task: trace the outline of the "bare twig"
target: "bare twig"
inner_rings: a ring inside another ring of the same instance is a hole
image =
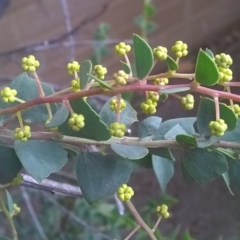
[[[64,15],[66,29],[68,33],[72,31],[72,27],[70,17],[69,9],[68,4],[66,0],[61,0],[61,2],[63,13],[63,17]],[[73,61],[75,58],[75,48],[73,44],[74,44],[74,39],[73,34],[69,34],[68,36],[69,44],[71,44],[70,51],[70,61]]]
[[[38,232],[41,237],[42,240],[48,240],[48,238],[45,233],[41,224],[38,219],[33,207],[31,201],[27,192],[24,187],[21,187],[22,195],[28,210],[30,215],[31,215],[33,222]]]
[[[71,212],[63,206],[56,201],[52,196],[47,195],[47,199],[50,201],[57,207],[72,220],[81,225],[85,228],[97,235],[101,236],[103,239],[112,240],[113,238],[101,232],[95,228],[91,226],[85,221],[81,219],[77,216]]]
[[[82,196],[82,194],[80,188],[77,186],[72,185],[70,184],[62,183],[48,179],[43,180],[41,183],[39,183],[32,178],[31,176],[24,174],[22,174],[23,178],[23,182],[22,185],[26,187],[34,188],[44,190],[54,194],[61,194],[70,196],[74,197],[78,197]]]

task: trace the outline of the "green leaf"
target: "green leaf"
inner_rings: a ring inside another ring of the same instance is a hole
[[[176,136],[176,141],[180,143],[181,144],[192,145],[197,146],[197,142],[195,137],[194,137],[190,135],[180,134]]]
[[[153,16],[155,12],[155,8],[153,4],[152,6],[152,4],[147,2],[147,3],[144,4],[144,15],[148,18],[152,17]]]
[[[207,86],[211,86],[216,84],[218,82],[219,78],[219,72],[217,67],[214,61],[209,55],[209,54],[200,49],[197,59],[195,74],[195,78],[197,82]]]
[[[53,117],[48,124],[45,125],[46,128],[52,128],[57,127],[64,123],[68,117],[69,115],[69,111],[67,107],[63,104],[62,103],[60,107],[54,115]]]
[[[148,149],[144,147],[140,146],[136,146],[126,145],[115,143],[111,143],[111,148],[115,153],[124,158],[133,160],[137,159],[141,159],[142,158],[148,154]]]
[[[205,140],[199,139],[201,140],[197,139],[197,147],[200,148],[205,148],[209,147],[212,143],[212,141],[210,140]]]
[[[211,181],[228,170],[228,164],[224,155],[215,151],[210,151],[206,149],[188,149],[190,150],[186,151],[183,157],[183,162],[185,167],[190,174],[196,181],[202,185],[204,185]]]
[[[238,160],[239,161],[235,161],[230,164],[229,171],[230,178],[238,189],[240,189],[240,161]]]
[[[174,93],[185,92],[190,90],[190,87],[177,87],[175,88],[163,89],[159,92],[162,94],[164,93],[165,94],[170,94]]]
[[[179,67],[176,61],[168,55],[167,59],[166,60],[167,65],[169,70],[172,71],[174,71],[178,69]]]
[[[153,155],[152,156],[152,162],[154,171],[161,189],[163,193],[165,192],[168,182],[170,181],[174,174],[174,162],[168,159]]]
[[[11,214],[12,214],[14,210],[13,205],[13,201],[12,197],[9,192],[5,189],[6,196],[7,198],[8,210],[10,213]]]
[[[88,74],[90,77],[97,81],[102,88],[105,88],[110,90],[114,89],[112,87],[102,80],[101,80],[95,76],[91,74]]]
[[[48,141],[28,140],[27,142],[15,141],[14,146],[16,153],[25,169],[36,181],[40,182],[47,177],[52,173],[59,171],[68,161],[67,154],[66,150],[58,143],[53,141]]]
[[[215,58],[213,53],[210,49],[206,48],[205,51],[214,61]]]
[[[64,148],[67,152],[69,156],[74,157],[78,157],[80,151],[79,147],[77,147],[70,145],[65,145],[63,146]]]
[[[2,236],[0,236],[0,240],[10,240],[12,239]]]
[[[9,183],[15,178],[22,168],[22,165],[17,156],[13,148],[9,148],[4,146],[0,146],[0,157],[1,155],[0,162],[0,184],[5,184]]]
[[[151,48],[145,40],[138,35],[134,34],[133,37],[133,45],[134,53],[136,68],[137,77],[140,79],[142,79],[146,77],[150,72],[152,69],[154,63],[154,59],[152,50]]]
[[[74,112],[78,114],[82,114],[84,116],[85,120],[85,126],[79,131],[74,131],[69,128],[67,123],[69,121],[67,120],[58,128],[60,132],[64,135],[77,137],[91,139],[99,141],[107,140],[111,137],[106,125],[101,121],[100,117],[91,107],[85,100],[81,98],[81,99],[70,100],[70,104]]]
[[[166,133],[176,125],[178,124],[184,129],[186,133],[190,135],[194,135],[195,133],[195,131],[193,125],[196,120],[196,118],[194,117],[191,117],[187,118],[179,118],[168,120],[162,123],[161,123],[160,127],[154,135],[154,140],[161,140],[165,139],[164,137]]]
[[[164,139],[168,140],[172,140],[176,139],[176,136],[180,134],[186,134],[186,131],[182,128],[180,124],[177,124],[169,130],[164,136]]]
[[[79,185],[84,197],[88,203],[92,203],[98,200],[111,195],[117,192],[117,190],[122,184],[127,183],[128,180],[132,171],[132,163],[118,156],[112,155],[110,154],[104,155],[98,152],[81,152],[78,159],[76,169],[77,177]]]
[[[162,118],[154,116],[152,116],[143,120],[139,126],[138,131],[138,137],[140,138],[144,138],[152,135],[156,133],[156,132],[159,128],[162,121]]]
[[[126,107],[125,107],[120,114],[120,122],[125,124],[127,128],[128,127],[131,126],[134,122],[138,121],[137,117],[137,113],[128,102],[124,101],[126,102]],[[110,110],[110,102],[112,98],[105,103],[101,110],[99,114],[101,118],[102,121],[108,126],[114,122],[116,122],[116,112]],[[113,98],[115,98],[114,96]]]
[[[135,24],[141,29],[145,29],[145,25],[146,21],[143,15],[142,14],[137,16],[134,18],[134,20]]]
[[[186,230],[183,235],[182,238],[182,240],[194,240],[191,236],[188,230]]]
[[[79,65],[81,66],[80,69],[80,74],[79,72],[80,80],[80,87],[81,89],[85,89],[85,88],[88,83],[90,79],[89,74],[91,74],[92,70],[92,64],[90,60],[87,60],[83,62]]]
[[[146,30],[147,34],[149,34],[153,32],[157,29],[158,25],[155,23],[151,21],[148,21],[146,25]]]
[[[171,151],[169,150],[171,149],[165,148],[151,148],[150,150],[149,148],[149,153],[153,155],[154,155],[164,158],[174,161],[175,161],[175,159]]]
[[[120,60],[121,63],[124,71],[125,73],[130,74],[131,70],[129,66],[126,62]]]
[[[17,97],[21,99],[26,101],[34,99],[39,97],[38,89],[36,83],[35,79],[29,78],[26,72],[24,72],[12,81],[9,86],[12,89],[16,89],[17,91]],[[40,104],[42,105],[35,106],[27,110],[22,112],[22,118],[23,118],[25,122],[32,123],[36,123],[45,122],[48,118],[49,120],[48,112],[45,104]],[[48,85],[44,83],[41,83],[44,92],[46,96],[50,95],[54,93],[53,88]],[[3,103],[1,99],[0,102],[0,109],[20,104],[18,102],[10,103]],[[53,115],[57,110],[57,105],[55,104],[50,104]]]
[[[132,161],[132,163],[136,164],[144,168],[153,168],[152,163],[152,156],[151,154],[147,154],[147,155],[140,159]]]
[[[223,154],[228,159],[236,160],[238,157],[238,152],[237,154],[234,150],[225,148],[217,147],[219,148],[215,148],[215,151],[217,151]]]
[[[180,163],[182,176],[186,183],[191,183],[195,181],[195,180],[190,174],[184,165],[183,161],[182,159]]]
[[[198,111],[197,120],[197,124],[198,132],[199,132],[201,136],[209,137],[211,135],[210,131],[209,126],[210,121],[216,121],[215,106],[214,100],[204,97],[202,97],[200,103]],[[237,119],[234,113],[231,108],[230,108],[225,104],[220,102],[219,106],[220,114],[220,118],[224,120],[228,127],[227,131],[231,131],[232,130],[236,127],[237,123]]]
[[[228,171],[226,171],[226,172],[222,174],[223,179],[230,193],[230,194],[234,196],[234,195],[230,187],[230,180]]]

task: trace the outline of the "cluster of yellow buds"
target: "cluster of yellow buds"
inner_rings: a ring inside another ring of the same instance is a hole
[[[127,129],[125,124],[117,123],[119,122],[115,122],[111,124],[109,128],[109,131],[112,136],[119,137],[119,138],[123,137]]]
[[[119,44],[115,46],[115,53],[116,51],[117,55],[122,56],[129,52],[131,50],[131,46],[130,45],[126,45],[124,42],[120,42]]]
[[[187,94],[186,96],[182,97],[181,97],[180,101],[181,107],[185,110],[190,110],[194,108],[194,96],[191,94]]]
[[[231,108],[232,108],[237,118],[238,117],[240,116],[240,106],[238,104],[234,104]]]
[[[75,73],[73,72],[79,72],[80,68],[80,64],[76,61],[71,62],[73,63],[68,63],[67,65],[67,69],[69,74],[72,75]]]
[[[113,74],[113,77],[116,82],[118,86],[125,85],[127,83],[128,75],[129,74],[126,74],[123,70],[119,70],[118,72]]]
[[[11,185],[16,186],[21,185],[21,184],[23,180],[23,176],[21,174],[17,174],[17,176],[11,181]]]
[[[188,53],[188,49],[187,51],[188,47],[187,44],[182,42],[183,41],[176,41],[174,45],[172,47],[172,51],[175,55],[176,57],[180,58],[186,56]]]
[[[130,201],[134,194],[134,192],[132,188],[126,184],[124,184],[120,187],[119,188],[117,192],[117,196],[121,201],[125,202]]]
[[[219,54],[218,53],[215,57],[215,63],[217,64],[219,71],[219,75],[220,75],[219,79],[219,83],[222,83],[227,82],[232,80],[232,71],[229,67],[232,65],[233,61],[230,55],[223,53]]]
[[[85,126],[84,117],[82,114],[79,114],[73,113],[69,119],[68,120],[68,126],[74,131],[78,131]]]
[[[101,66],[103,65],[96,65],[94,68],[93,73],[96,77],[102,80],[104,79],[106,74],[107,74],[107,70],[106,67]]]
[[[72,92],[76,92],[80,91],[80,79],[78,78],[79,79],[75,79],[71,81]]]
[[[164,204],[160,206],[157,206],[156,211],[159,217],[161,216],[161,217],[165,218],[169,218],[170,215],[168,211],[168,206]]]
[[[8,88],[10,87],[6,87],[0,92],[3,102],[7,103],[10,102],[14,102],[16,100],[15,96],[17,95],[17,91],[14,89]]]
[[[33,72],[37,71],[36,70],[40,65],[39,61],[35,59],[36,58],[32,55],[27,56],[29,57],[23,57],[22,60],[22,67],[24,71]]]
[[[26,142],[29,137],[31,137],[31,130],[30,126],[24,126],[24,128],[23,129],[19,128],[16,128],[14,132],[15,134],[14,133],[14,138],[17,140],[19,140],[23,142]]]
[[[154,85],[156,85],[163,86],[168,84],[169,83],[169,79],[167,78],[155,78],[154,81]]]
[[[166,47],[159,46],[153,49],[153,53],[155,57],[156,58],[161,61],[162,61],[166,60],[168,56],[167,53],[168,52]]]
[[[148,114],[155,114],[156,112],[157,103],[159,100],[159,94],[156,92],[149,91],[147,94],[147,98],[146,101],[141,103],[140,108],[142,109],[143,113]]]
[[[111,111],[113,111],[117,112],[117,109],[118,105],[117,107],[118,103],[117,105],[117,100],[118,99],[115,98],[111,99],[110,103],[110,107]],[[126,107],[126,103],[122,98],[120,101],[120,110],[119,108],[120,112]]]
[[[212,135],[219,137],[223,136],[228,127],[224,120],[223,119],[219,119],[215,121],[211,121],[209,124],[209,128]]]

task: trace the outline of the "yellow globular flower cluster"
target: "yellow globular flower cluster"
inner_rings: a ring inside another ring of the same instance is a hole
[[[24,71],[33,72],[37,71],[36,70],[40,65],[39,61],[35,59],[36,58],[32,55],[27,56],[29,57],[23,57],[22,60],[22,67]]]
[[[109,128],[109,131],[112,136],[119,137],[119,138],[123,137],[127,129],[125,124],[120,123],[116,122],[115,122],[111,124]]]
[[[134,192],[132,188],[126,184],[124,184],[120,187],[119,188],[117,192],[117,196],[121,201],[125,202],[130,201],[134,194]]]
[[[235,113],[236,117],[240,117],[240,106],[237,104],[235,104],[231,107],[234,112]]]
[[[118,72],[113,74],[113,77],[118,86],[121,86],[126,84],[127,82],[128,76],[129,78],[128,74],[126,74],[123,70],[119,70]]]
[[[72,116],[68,119],[68,126],[74,131],[78,131],[85,126],[84,117],[82,114],[78,114],[74,113],[70,115]]]
[[[75,71],[76,72],[79,72],[80,68],[80,65],[77,61],[73,61],[73,62],[67,64],[67,68],[68,72],[69,75],[73,75]]]
[[[212,135],[219,137],[223,136],[228,127],[224,120],[223,119],[219,119],[215,121],[211,121],[209,124],[209,128]]]
[[[172,47],[172,51],[175,55],[176,57],[180,58],[186,56],[188,53],[188,49],[187,51],[188,47],[187,44],[182,42],[183,41],[176,41],[174,45]]]
[[[6,87],[0,92],[3,102],[7,103],[10,102],[12,103],[13,102],[16,100],[15,96],[17,95],[17,91],[14,89],[8,88],[10,87]]]
[[[11,181],[11,185],[16,186],[21,185],[21,184],[23,180],[23,176],[21,174],[17,174],[17,176]]]
[[[76,92],[80,91],[80,79],[78,78],[79,79],[75,79],[71,81],[72,92]]]
[[[155,78],[154,81],[154,85],[156,85],[163,86],[168,84],[169,83],[169,79],[167,78]]]
[[[14,132],[14,138],[17,140],[21,140],[19,141],[26,142],[31,136],[31,130],[30,126],[24,126],[23,129],[19,128],[16,128]]]
[[[16,204],[14,202],[13,207],[13,216],[15,216],[21,212],[21,208]]]
[[[140,105],[141,110],[142,108],[143,113],[148,114],[155,114],[156,112],[157,103],[159,100],[159,94],[156,92],[149,91],[147,94],[147,98],[145,102],[142,102]]]
[[[102,80],[104,79],[106,74],[107,74],[107,70],[105,66],[104,68],[102,65],[98,65],[94,66],[93,74],[98,78]]]
[[[181,107],[185,110],[190,110],[194,108],[194,96],[190,94],[185,95],[187,96],[181,97],[180,101]]]
[[[159,61],[163,61],[166,60],[168,56],[167,53],[168,52],[166,47],[159,46],[153,49],[153,53],[156,59],[161,60]]]
[[[160,206],[157,206],[156,211],[159,217],[161,216],[161,217],[165,218],[169,218],[170,215],[168,211],[168,206],[164,204]]]
[[[120,42],[119,44],[115,46],[115,52],[116,52],[118,56],[122,56],[129,52],[131,50],[131,46],[130,45],[126,45],[124,42]]]
[[[117,107],[118,103],[117,105],[117,100],[118,99],[115,98],[111,99],[110,103],[110,107],[111,111],[113,111],[117,112]],[[120,112],[126,107],[126,103],[122,98],[120,101],[120,110],[119,108]]]
[[[218,67],[220,77],[219,78],[219,83],[221,83],[228,82],[232,80],[232,71],[229,67],[232,65],[233,61],[230,55],[223,53],[219,54],[218,53],[215,57],[215,62]]]

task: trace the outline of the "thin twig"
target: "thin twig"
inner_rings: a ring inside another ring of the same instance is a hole
[[[129,234],[124,240],[129,240],[141,227],[141,225],[137,225]]]
[[[98,235],[104,239],[110,240],[114,239],[113,238],[101,232],[95,228],[91,226],[85,221],[81,219],[77,216],[71,212],[63,206],[56,201],[52,196],[46,195],[47,199],[50,201],[57,207],[72,220],[81,225],[85,228],[97,235]]]
[[[48,238],[45,233],[41,224],[39,221],[37,216],[32,205],[31,201],[27,192],[24,187],[21,187],[21,189],[22,195],[28,210],[30,215],[31,215],[33,222],[42,240],[48,240]]]
[[[63,13],[64,18],[65,22],[66,29],[69,34],[71,31],[72,31],[72,27],[70,18],[70,14],[68,4],[66,0],[61,0],[61,2]],[[73,61],[75,58],[75,48],[73,44],[74,44],[74,35],[72,34],[70,34],[68,36],[69,43],[71,44],[70,51],[70,61]]]
[[[149,236],[151,240],[157,240],[157,238],[155,237],[153,232],[152,231],[144,221],[141,217],[138,212],[134,206],[131,201],[128,201],[127,200],[126,205],[134,218],[135,218],[136,222],[144,229]]]
[[[7,209],[5,206],[3,198],[2,190],[0,190],[0,208],[6,217],[10,226],[11,231],[12,235],[12,240],[18,240],[18,238],[17,231],[16,231],[12,216],[11,215],[11,214]]]
[[[22,185],[26,187],[34,188],[43,190],[55,194],[61,194],[74,197],[81,197],[82,195],[80,188],[77,186],[65,183],[63,183],[48,179],[44,179],[41,183],[39,183],[32,178],[31,176],[24,174],[22,174],[23,178],[23,182]]]

